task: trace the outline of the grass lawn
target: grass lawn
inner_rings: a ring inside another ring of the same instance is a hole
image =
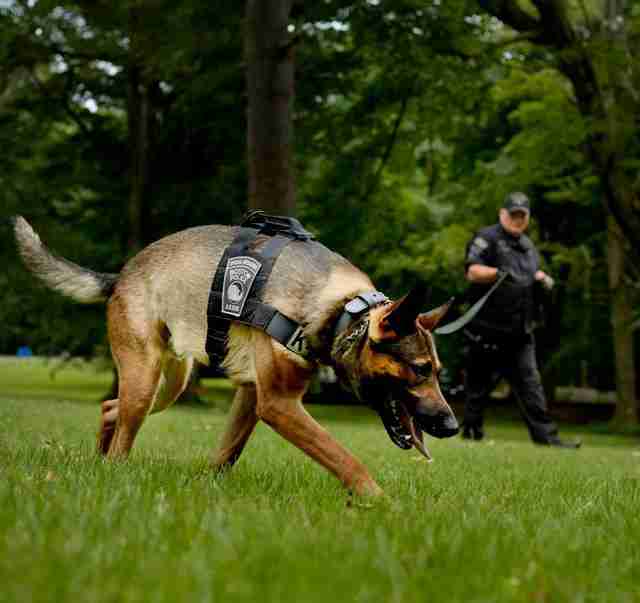
[[[97,397],[107,389],[111,375],[82,367],[60,370],[51,381],[48,367],[35,360],[21,363],[0,359],[0,602],[253,602],[383,602],[404,603],[520,601],[640,602],[640,439],[563,428],[563,435],[578,433],[585,443],[579,452],[535,447],[529,443],[523,423],[488,421],[489,441],[469,444],[458,438],[429,442],[436,461],[428,465],[419,455],[394,448],[371,410],[313,405],[309,410],[365,463],[390,498],[371,507],[346,505],[347,497],[335,479],[261,424],[238,464],[228,475],[217,479],[207,470],[207,460],[222,431],[229,392],[221,382],[208,382],[210,406],[175,407],[146,421],[130,461],[115,465],[96,458],[93,449],[98,417]]]

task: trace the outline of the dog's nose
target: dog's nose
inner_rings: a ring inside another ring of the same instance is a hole
[[[443,418],[442,425],[443,437],[451,437],[455,435],[459,432],[459,424],[456,418],[453,414],[448,414]]]
[[[418,424],[422,430],[435,437],[440,438],[445,438],[455,436],[459,431],[459,424],[454,414],[450,411],[438,411],[435,415],[431,415],[418,411],[416,417]]]

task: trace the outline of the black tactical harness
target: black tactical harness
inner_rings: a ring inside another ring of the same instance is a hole
[[[249,213],[243,221],[239,230],[231,244],[226,248],[216,270],[209,295],[207,312],[208,324],[206,351],[214,366],[224,359],[230,321],[237,321],[261,329],[293,352],[308,359],[312,354],[303,335],[303,326],[262,301],[264,289],[277,258],[284,247],[293,240],[305,241],[313,240],[313,236],[303,228],[299,221],[293,218],[267,215],[260,211]],[[252,248],[258,235],[268,236],[267,240],[259,251]]]
[[[268,215],[259,210],[250,213],[243,221],[233,241],[225,250],[217,267],[208,298],[206,351],[213,365],[219,365],[225,357],[228,334],[231,321],[236,321],[262,330],[291,351],[306,359],[312,359],[313,354],[303,333],[303,326],[262,300],[264,289],[277,259],[283,248],[292,241],[309,241],[315,238],[294,218]],[[388,301],[387,297],[379,291],[368,291],[360,294],[346,303],[343,311],[335,324],[333,336],[337,337],[372,308]],[[501,275],[489,292],[481,299],[462,317],[435,330],[436,334],[450,334],[463,328],[478,312],[490,296],[505,278]],[[268,237],[260,250],[254,249],[254,243],[259,234]]]

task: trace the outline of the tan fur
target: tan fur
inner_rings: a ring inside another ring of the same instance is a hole
[[[52,289],[73,298],[82,303],[92,303],[101,302],[106,300],[105,286],[115,282],[116,275],[111,275],[96,273],[81,267],[67,260],[55,256],[45,247],[40,238],[24,218],[20,216],[15,218],[14,231],[19,252],[24,262],[44,282]]]
[[[402,380],[409,382],[415,380],[415,376],[411,370],[406,364],[394,360],[391,356],[377,353],[371,349],[369,343],[365,344],[362,354],[363,363],[367,368],[367,376],[373,377],[380,376],[387,376]]]
[[[372,309],[370,314],[371,318],[369,326],[369,338],[373,341],[377,342],[394,339],[397,336],[387,321],[387,316],[395,310],[397,302],[393,304],[389,304]]]
[[[233,382],[239,386],[247,384],[255,384],[256,378],[256,373],[255,358],[253,352],[255,330],[246,325],[235,323],[230,326],[229,333],[229,341],[227,347],[227,354],[222,365],[226,373]]]

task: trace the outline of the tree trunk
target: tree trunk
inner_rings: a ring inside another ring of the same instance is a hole
[[[609,282],[611,297],[611,319],[613,330],[616,376],[617,405],[613,421],[617,426],[625,427],[635,425],[637,421],[637,406],[635,398],[636,388],[634,366],[634,356],[633,331],[631,327],[633,320],[633,308],[630,302],[628,288],[625,283],[624,278],[625,259],[623,235],[614,220],[610,217],[608,221],[608,256]]]
[[[129,8],[129,52],[127,101],[128,133],[130,156],[129,170],[130,176],[129,197],[127,209],[128,224],[127,248],[128,254],[132,255],[141,249],[145,243],[144,229],[145,207],[148,182],[150,154],[150,141],[152,112],[150,106],[150,86],[145,73],[144,58],[139,38],[142,18],[140,6],[135,4]]]
[[[293,49],[287,29],[292,0],[246,0],[245,56],[247,65],[248,121],[247,143],[249,174],[249,207],[283,215],[293,215],[295,210],[295,183],[291,149],[293,136],[292,113],[294,94],[294,72]]]
[[[146,241],[144,224],[148,222],[147,215],[147,196],[152,125],[152,112],[150,104],[150,85],[145,71],[144,56],[140,41],[142,25],[142,8],[140,3],[133,3],[129,8],[128,17],[129,50],[127,76],[127,113],[129,160],[129,195],[126,208],[127,223],[126,232],[126,248],[127,256],[131,257],[141,250]],[[114,370],[114,378],[105,399],[117,398],[118,384],[118,373]]]

